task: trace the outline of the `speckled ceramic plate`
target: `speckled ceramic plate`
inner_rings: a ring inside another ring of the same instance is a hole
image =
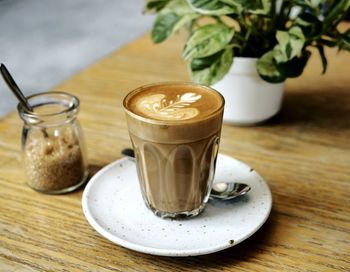
[[[94,229],[104,237],[114,243],[133,250],[154,255],[171,256],[190,256],[201,255],[216,252],[233,246],[248,238],[262,226],[268,217],[272,206],[272,197],[268,186],[261,176],[249,166],[228,156],[219,154],[216,169],[215,182],[229,181],[233,180],[249,184],[252,188],[248,194],[237,199],[227,201],[209,200],[204,212],[196,217],[188,219],[178,220],[162,219],[156,216],[144,205],[138,183],[135,164],[132,159],[126,158],[116,161],[105,167],[92,178],[85,188],[82,199],[83,211],[88,221]]]

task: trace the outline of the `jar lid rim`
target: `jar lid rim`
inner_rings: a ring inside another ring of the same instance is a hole
[[[78,108],[80,103],[79,99],[75,96],[66,92],[60,91],[55,91],[53,92],[46,92],[36,93],[27,97],[28,102],[29,101],[34,98],[42,96],[57,95],[59,95],[71,100],[72,100],[72,102],[68,107],[63,109],[63,110],[52,113],[37,113],[29,111],[19,103],[17,106],[18,112],[23,116],[27,118],[42,118],[55,116],[70,112]]]

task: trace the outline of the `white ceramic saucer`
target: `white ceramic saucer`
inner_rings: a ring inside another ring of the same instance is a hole
[[[140,191],[136,171],[135,162],[129,158],[123,158],[108,165],[98,172],[88,183],[83,193],[82,202],[83,211],[88,221],[95,230],[103,236],[114,243],[133,250],[154,255],[171,256],[190,256],[201,255],[216,252],[233,246],[248,238],[262,226],[268,217],[272,206],[272,197],[268,186],[261,176],[248,166],[228,156],[219,154],[216,169],[215,182],[232,181],[237,181],[249,184],[252,188],[248,195],[229,201],[209,200],[204,212],[197,217],[179,220],[162,219],[154,215],[144,204]]]

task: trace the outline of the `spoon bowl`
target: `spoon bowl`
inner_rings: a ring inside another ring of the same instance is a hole
[[[226,200],[232,199],[246,194],[252,189],[249,185],[243,183],[231,182],[222,182],[218,183],[214,183],[209,197],[217,199]]]

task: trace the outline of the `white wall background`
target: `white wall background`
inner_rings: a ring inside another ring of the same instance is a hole
[[[4,63],[12,74],[23,92],[27,95],[37,92],[46,91],[85,67],[149,30],[155,17],[147,15],[142,15],[144,0],[4,0],[0,0],[0,62]],[[0,117],[16,108],[17,102],[0,76]]]

